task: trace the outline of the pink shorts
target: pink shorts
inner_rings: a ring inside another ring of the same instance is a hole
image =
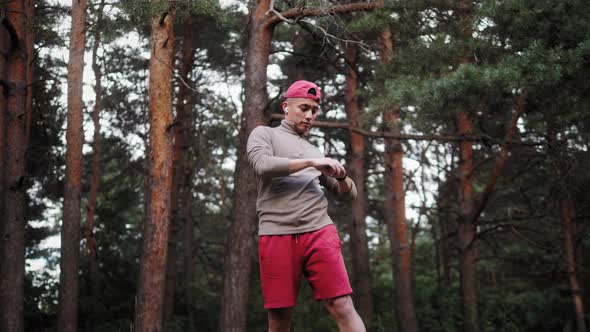
[[[341,243],[336,227],[332,224],[318,230],[306,233],[283,235],[267,235],[259,237],[259,258],[261,282],[265,309],[275,308],[292,307],[296,305],[297,297],[300,287],[302,274],[305,276],[312,288],[315,300],[320,300],[334,298],[352,293],[348,276],[341,252]]]

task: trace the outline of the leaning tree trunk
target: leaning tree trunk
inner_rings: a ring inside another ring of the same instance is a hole
[[[25,47],[25,4],[23,0],[9,2],[5,5],[6,12],[2,24],[5,31],[11,33],[3,34],[11,41],[6,60],[6,75],[3,90],[5,101],[5,109],[0,105],[0,109],[5,111],[0,123],[4,128],[5,142],[2,138],[1,150],[3,156],[5,171],[3,199],[5,210],[2,218],[4,222],[1,236],[2,244],[2,258],[0,276],[0,304],[2,308],[0,315],[0,330],[10,332],[22,332],[24,328],[23,310],[25,259],[24,241],[26,196],[25,159],[26,145],[24,116],[25,111],[26,89],[26,75],[27,55]]]
[[[350,247],[352,259],[352,286],[354,290],[355,305],[365,323],[369,326],[372,320],[373,309],[371,288],[368,244],[366,232],[366,202],[365,179],[366,174],[364,161],[366,144],[363,136],[350,130],[351,149],[348,157],[350,164],[348,168],[349,175],[355,183],[358,192],[357,199],[352,202],[352,221],[350,229]],[[358,78],[356,62],[357,56],[357,48],[353,45],[349,45],[345,51],[345,56],[347,65],[346,84],[346,97],[345,108],[348,118],[349,127],[360,128],[360,115],[357,91],[358,83]]]
[[[246,150],[246,145],[249,134],[258,125],[263,124],[264,110],[267,104],[266,84],[267,80],[266,71],[269,61],[270,49],[274,25],[268,25],[266,21],[270,0],[255,1],[251,0],[250,8],[249,36],[247,50],[245,78],[245,99],[239,137],[238,159],[236,166],[235,192],[233,220],[229,237],[225,269],[223,293],[221,303],[220,328],[221,332],[239,332],[246,331],[247,305],[250,274],[255,242],[255,233],[257,228],[256,203],[257,192],[256,188],[255,175],[248,162]]]
[[[94,128],[92,149],[93,148],[91,180],[87,206],[85,234],[86,242],[86,253],[89,259],[89,274],[91,298],[91,316],[88,323],[90,327],[99,322],[99,316],[100,280],[98,276],[97,247],[96,240],[94,236],[94,230],[95,214],[100,182],[100,167],[101,149],[100,126],[100,114],[102,106],[102,96],[103,92],[102,83],[102,71],[98,61],[98,51],[101,41],[100,29],[102,25],[102,21],[104,4],[104,0],[102,0],[97,13],[97,23],[94,29],[93,35],[92,60],[92,68],[95,78],[94,93],[95,91],[95,102],[93,111],[91,116]]]
[[[188,140],[185,139],[191,126],[190,119],[187,114],[192,111],[192,104],[188,101],[190,92],[187,88],[189,80],[189,74],[192,69],[193,56],[191,16],[187,16],[184,25],[184,37],[182,42],[181,57],[179,65],[179,82],[176,109],[176,124],[174,133],[173,168],[173,174],[171,194],[171,200],[170,227],[168,243],[168,251],[164,307],[164,321],[163,326],[165,331],[169,330],[169,323],[173,320],[174,306],[174,298],[177,281],[177,252],[178,230],[180,226],[179,209],[183,206],[179,204],[179,198],[181,194],[181,190],[186,189],[185,181],[186,177],[185,171],[189,155],[187,151]]]
[[[398,327],[400,331],[414,332],[418,330],[412,286],[411,247],[408,241],[407,222],[405,212],[405,202],[403,164],[403,148],[400,139],[385,139],[385,153],[384,157],[385,163],[385,171],[384,180],[385,184],[384,211],[384,218],[387,226],[392,255],[393,273],[395,284],[395,309],[398,319]],[[390,62],[393,55],[393,41],[390,28],[386,26],[380,37],[381,48],[380,53],[381,62],[385,64]],[[393,110],[384,111],[383,122],[393,134],[400,134],[399,121],[401,108],[397,107]]]
[[[144,230],[139,281],[135,309],[135,331],[162,331],[162,310],[165,281],[166,263],[170,214],[170,193],[172,178],[172,104],[172,73],[174,36],[173,31],[173,22],[174,14],[169,11],[160,16],[152,18],[152,32],[149,87],[150,145],[150,200],[149,209],[146,213],[146,222]]]
[[[567,275],[570,286],[572,301],[576,322],[577,332],[587,332],[585,317],[583,294],[578,277],[575,253],[575,246],[574,242],[575,236],[574,228],[575,218],[575,208],[574,199],[571,193],[572,184],[574,180],[572,174],[567,173],[569,167],[567,167],[568,157],[563,151],[567,148],[561,146],[557,138],[557,134],[552,121],[547,121],[547,134],[549,146],[548,152],[559,186],[559,203],[564,239],[564,249],[566,261]]]
[[[58,318],[58,331],[63,332],[69,331],[73,332],[78,330],[78,305],[79,283],[78,273],[79,267],[80,238],[81,200],[81,185],[83,162],[83,155],[82,151],[84,135],[83,130],[83,106],[82,95],[85,41],[86,25],[86,0],[73,0],[72,5],[72,25],[70,37],[70,54],[68,68],[68,106],[66,139],[67,143],[66,160],[66,168],[63,211],[63,220],[61,238],[60,283]]]

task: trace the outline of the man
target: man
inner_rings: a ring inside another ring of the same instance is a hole
[[[302,276],[306,277],[312,288],[315,299],[323,302],[330,313],[335,319],[340,331],[365,332],[364,324],[355,309],[350,295],[352,291],[341,252],[341,243],[336,228],[327,213],[327,200],[320,185],[336,194],[356,198],[356,187],[352,180],[346,176],[346,171],[338,161],[325,157],[318,149],[307,141],[308,132],[317,116],[321,99],[320,89],[313,83],[306,81],[297,81],[290,86],[281,105],[286,115],[278,128],[259,126],[252,131],[247,146],[249,161],[256,173],[258,189],[257,212],[259,219],[259,258],[262,289],[265,307],[268,311],[269,331],[289,331]]]

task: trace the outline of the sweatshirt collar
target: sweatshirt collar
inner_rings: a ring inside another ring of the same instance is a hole
[[[295,129],[295,124],[291,121],[286,119],[282,119],[281,122],[280,128],[284,131],[289,133],[295,135],[305,138],[309,138],[309,130],[303,133],[304,134],[299,134]]]

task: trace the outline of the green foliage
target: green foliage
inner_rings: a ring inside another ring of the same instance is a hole
[[[172,10],[176,13],[176,17],[181,20],[186,15],[209,14],[209,15],[216,14],[219,10],[218,0],[208,0],[200,1],[186,0],[180,1],[158,0],[126,0],[121,2],[124,8],[132,15],[136,17],[140,20],[150,20],[154,17],[157,17]]]

